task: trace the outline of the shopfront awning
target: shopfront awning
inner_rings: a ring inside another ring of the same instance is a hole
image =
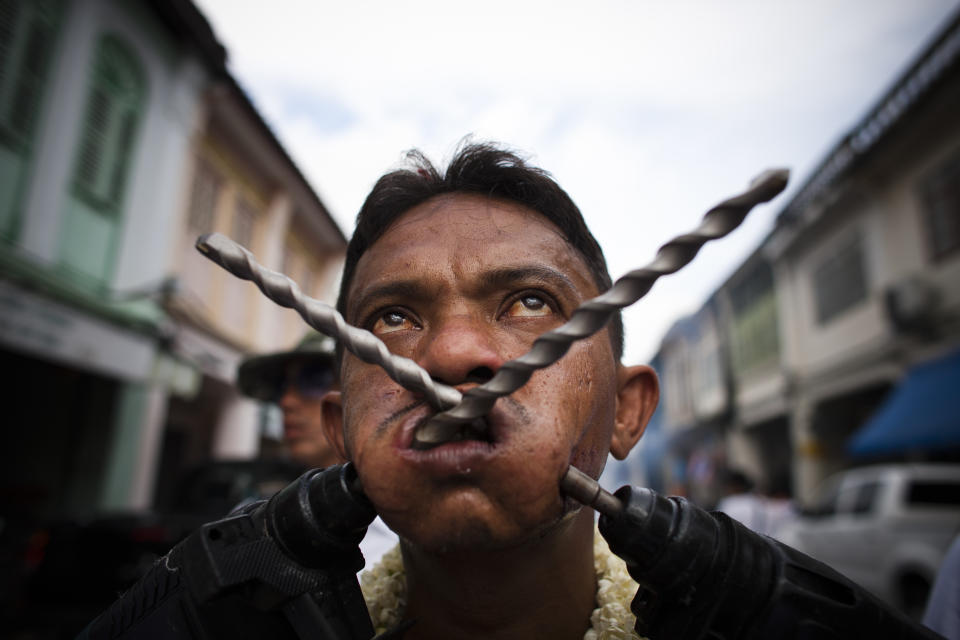
[[[868,457],[915,452],[939,452],[960,448],[960,349],[911,369],[868,421],[848,442],[848,452],[855,457]]]

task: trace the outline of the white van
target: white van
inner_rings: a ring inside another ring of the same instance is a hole
[[[854,468],[831,477],[820,487],[815,509],[806,512],[777,536],[785,543],[825,563],[883,599],[919,620],[930,588],[945,554],[954,538],[960,534],[960,464],[897,464]]]

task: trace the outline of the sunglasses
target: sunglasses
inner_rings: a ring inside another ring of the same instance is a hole
[[[311,399],[319,399],[333,386],[334,380],[333,372],[329,366],[316,364],[305,364],[298,367],[292,367],[282,381],[278,390],[277,399],[279,400],[287,390],[294,390],[303,397]]]

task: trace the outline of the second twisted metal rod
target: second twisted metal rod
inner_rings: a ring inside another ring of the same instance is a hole
[[[434,416],[417,430],[413,445],[426,448],[450,439],[459,429],[460,425],[474,421],[488,412],[499,397],[508,395],[524,385],[535,371],[546,367],[560,359],[575,340],[586,338],[603,328],[616,312],[634,303],[646,294],[660,276],[674,273],[690,262],[706,242],[725,236],[738,226],[755,205],[771,200],[786,187],[790,171],[784,169],[766,170],[754,179],[746,191],[716,205],[705,214],[700,224],[693,232],[676,237],[661,247],[653,261],[645,267],[631,271],[617,280],[608,291],[580,305],[565,324],[538,337],[529,351],[518,358],[504,363],[490,380],[465,392],[462,401],[453,408]]]
[[[415,438],[414,446],[429,447],[451,439],[463,424],[474,421],[488,412],[497,398],[510,394],[528,381],[534,371],[549,366],[565,354],[573,341],[588,337],[603,328],[615,312],[634,303],[646,294],[660,276],[672,273],[689,263],[707,241],[725,236],[738,226],[754,206],[770,200],[785,188],[789,172],[782,169],[766,171],[753,180],[747,191],[721,202],[706,213],[700,225],[693,232],[676,237],[661,247],[652,263],[619,278],[607,292],[588,301],[576,309],[567,323],[539,337],[527,354],[504,364],[490,381],[463,394],[454,388],[434,381],[427,372],[410,359],[392,354],[380,340],[370,332],[347,324],[340,313],[328,305],[304,295],[297,284],[285,275],[261,266],[249,251],[221,234],[209,234],[198,238],[197,248],[207,257],[238,277],[254,282],[266,296],[281,306],[295,309],[308,324],[319,331],[335,337],[349,350],[362,360],[382,366],[391,378],[406,388],[422,392],[434,407],[450,410],[438,414],[419,428]]]

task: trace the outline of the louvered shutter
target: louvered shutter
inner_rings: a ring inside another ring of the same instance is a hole
[[[28,146],[36,124],[45,85],[61,3],[53,0],[28,2],[21,0],[0,0],[0,144],[22,151]]]
[[[132,48],[116,36],[108,34],[99,37],[93,51],[92,68],[83,110],[80,114],[79,130],[69,197],[66,199],[60,232],[59,264],[67,276],[90,286],[102,287],[112,276],[119,243],[125,191],[132,168],[131,161],[137,142],[137,133],[146,97],[146,77]]]
[[[74,190],[88,205],[104,214],[116,214],[119,210],[125,187],[144,95],[143,76],[136,59],[123,43],[113,36],[103,36],[96,49],[93,74],[85,113],[74,178]]]

